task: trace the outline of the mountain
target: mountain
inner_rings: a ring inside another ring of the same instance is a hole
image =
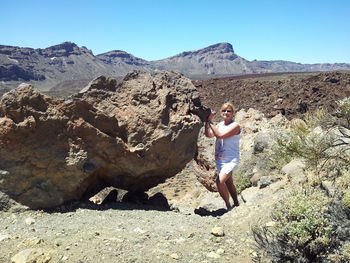
[[[160,69],[174,70],[179,71],[190,77],[201,78],[211,76],[230,75],[234,74],[239,75],[243,74],[254,73],[249,66],[249,62],[235,54],[232,45],[228,43],[221,43],[197,50],[184,52],[180,54],[163,60],[153,61],[154,67]]]
[[[35,85],[40,90],[58,89],[64,87],[67,82],[70,87],[80,89],[82,84],[100,75],[107,75],[120,78],[129,72],[136,69],[150,72],[156,70],[176,70],[193,79],[206,79],[216,77],[262,73],[285,72],[310,72],[319,71],[350,70],[350,64],[341,63],[335,64],[303,64],[286,61],[248,61],[235,53],[231,44],[227,43],[219,43],[202,49],[187,51],[165,59],[153,61],[148,61],[134,56],[124,51],[115,50],[101,54],[95,55],[85,47],[78,47],[75,43],[65,42],[60,44],[43,49],[24,48],[20,47],[0,45],[0,94],[7,90],[16,87],[22,82],[29,82]]]

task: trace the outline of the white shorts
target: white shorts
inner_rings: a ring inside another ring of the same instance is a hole
[[[218,174],[225,173],[223,174],[227,174],[229,173],[237,168],[239,163],[239,159],[238,158],[235,158],[231,159],[218,159],[214,162],[216,162],[216,167]]]

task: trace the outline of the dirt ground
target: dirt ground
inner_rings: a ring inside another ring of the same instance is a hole
[[[240,206],[229,212],[225,212],[224,204],[218,194],[209,192],[198,183],[193,173],[189,169],[149,191],[149,195],[160,191],[167,198],[171,209],[163,211],[154,206],[123,202],[98,205],[88,202],[78,202],[63,206],[51,211],[34,211],[0,212],[0,263],[11,262],[11,258],[16,262],[79,262],[83,263],[94,262],[227,262],[252,262],[252,258],[255,254],[251,230],[252,225],[269,221],[268,213],[263,206],[272,189],[283,189],[277,184],[271,185],[271,189],[260,190],[253,188],[246,193],[245,199],[249,200],[253,192],[255,196],[259,195],[258,201],[241,202]],[[37,260],[31,261],[31,257]],[[262,209],[266,212],[261,214]]]

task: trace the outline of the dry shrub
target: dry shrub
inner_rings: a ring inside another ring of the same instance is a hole
[[[306,115],[304,120],[294,120],[290,125],[289,129],[278,131],[276,142],[270,153],[270,160],[281,167],[295,158],[303,158],[308,165],[309,173],[318,175],[318,181],[304,185],[304,189],[281,201],[272,214],[273,227],[260,226],[253,228],[253,234],[260,253],[264,253],[273,262],[332,262],[337,263],[350,262],[350,165],[350,98],[337,102],[338,108],[334,117],[322,110]],[[333,194],[323,190],[321,186],[325,180],[331,182],[336,190]],[[261,260],[257,256],[256,261]]]

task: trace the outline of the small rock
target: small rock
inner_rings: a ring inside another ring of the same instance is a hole
[[[273,181],[270,177],[266,176],[264,176],[260,178],[258,182],[258,186],[260,189],[264,188],[268,186],[272,183],[273,183]]]
[[[48,263],[51,259],[47,252],[42,249],[38,249],[31,248],[21,251],[15,255],[11,258],[11,263]]]
[[[0,232],[0,242],[4,240],[10,239],[10,236],[6,234],[1,234]]]
[[[215,252],[219,255],[221,255],[226,251],[224,249],[220,248]]]
[[[225,235],[224,231],[222,227],[217,227],[217,226],[213,228],[212,227],[211,234],[213,234],[215,236],[221,237]]]
[[[173,253],[169,255],[171,256],[170,257],[177,260],[180,259],[179,255],[177,253]]]
[[[217,259],[221,257],[221,256],[214,252],[211,252],[207,254],[208,259],[209,258],[213,258]]]
[[[29,217],[25,219],[25,223],[28,225],[31,225],[35,223],[35,219],[30,217]]]
[[[191,238],[195,236],[195,233],[191,232],[189,234],[188,232],[187,238]]]
[[[23,240],[21,244],[25,246],[29,247],[39,244],[43,243],[44,241],[43,239],[36,237],[33,237],[26,239],[24,241]]]
[[[272,227],[276,225],[276,222],[272,221],[268,222],[265,224],[265,226],[270,227]]]

